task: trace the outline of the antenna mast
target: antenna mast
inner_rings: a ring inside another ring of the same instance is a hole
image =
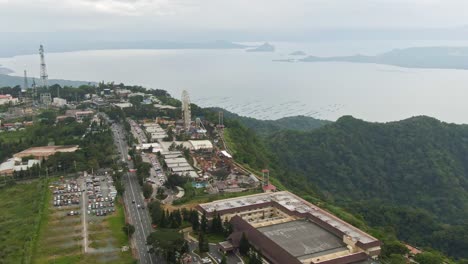
[[[189,133],[191,121],[190,99],[187,91],[185,90],[183,90],[182,95],[182,117],[185,131]]]
[[[28,85],[27,72],[28,71],[24,70],[24,79],[23,92],[26,92],[28,89]]]
[[[48,88],[48,77],[47,72],[44,55],[44,50],[43,45],[40,45],[39,54],[40,52],[40,63],[41,61],[40,68],[40,75],[42,82],[42,86],[46,88]]]

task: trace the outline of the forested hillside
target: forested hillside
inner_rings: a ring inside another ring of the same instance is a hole
[[[304,179],[313,184],[321,195],[326,199],[344,207],[356,214],[362,215],[365,220],[372,225],[396,233],[400,239],[422,247],[429,246],[436,248],[452,256],[468,258],[468,126],[449,124],[427,117],[416,117],[397,122],[385,123],[369,123],[348,116],[340,118],[337,122],[309,132],[293,131],[279,131],[265,140],[267,147],[275,158],[277,166],[288,172],[289,177]]]

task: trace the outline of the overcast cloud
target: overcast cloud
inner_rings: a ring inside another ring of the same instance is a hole
[[[131,31],[168,30],[196,31],[235,30],[263,31],[267,30],[294,31],[322,29],[357,28],[400,28],[457,27],[468,25],[468,1],[464,0],[0,0],[0,32],[46,32],[88,30],[122,30]]]

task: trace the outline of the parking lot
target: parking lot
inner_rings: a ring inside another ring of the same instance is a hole
[[[118,241],[113,237],[112,232],[109,228],[109,216],[113,216],[116,211],[115,198],[117,193],[114,187],[111,172],[101,172],[94,175],[85,175],[83,178],[83,185],[85,189],[85,196],[84,196],[86,215],[84,218],[84,223],[87,235],[86,248],[86,252],[102,253],[118,251],[122,245],[119,245]]]
[[[83,249],[83,233],[81,209],[82,202],[82,191],[77,180],[73,179],[62,179],[53,182],[49,185],[50,191],[52,195],[48,209],[49,213],[44,234],[38,242],[38,252],[39,259],[44,261],[48,258],[64,255],[68,255],[81,254]]]
[[[75,179],[61,179],[49,185],[51,193],[48,218],[39,241],[38,254],[38,263],[47,263],[54,259],[68,258],[72,256],[78,256],[85,253],[87,259],[97,260],[101,263],[117,261],[124,259],[131,259],[131,253],[120,253],[122,246],[128,246],[128,241],[122,231],[123,209],[115,200],[116,193],[110,173],[101,172],[93,175],[85,174]]]
[[[115,211],[115,207],[114,200],[117,193],[113,185],[112,177],[108,174],[103,174],[100,176],[92,176],[90,175],[84,178],[84,182],[86,185],[86,195],[85,200],[87,207],[87,214],[90,216],[105,216]]]

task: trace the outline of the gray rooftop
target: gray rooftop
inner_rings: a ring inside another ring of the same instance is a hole
[[[300,259],[307,259],[313,257],[317,257],[336,252],[347,250],[347,248],[340,238],[311,222],[304,220],[299,220],[293,221],[258,228],[259,231],[286,250],[292,255]]]
[[[363,243],[367,243],[378,240],[355,227],[333,215],[287,191],[283,191],[279,192],[257,194],[233,198],[216,201],[199,205],[208,212],[221,211],[226,209],[239,208],[250,205],[257,204],[259,205],[271,201],[275,201],[291,211],[296,211],[302,213],[306,213],[318,218],[344,233],[355,241],[360,241]]]

